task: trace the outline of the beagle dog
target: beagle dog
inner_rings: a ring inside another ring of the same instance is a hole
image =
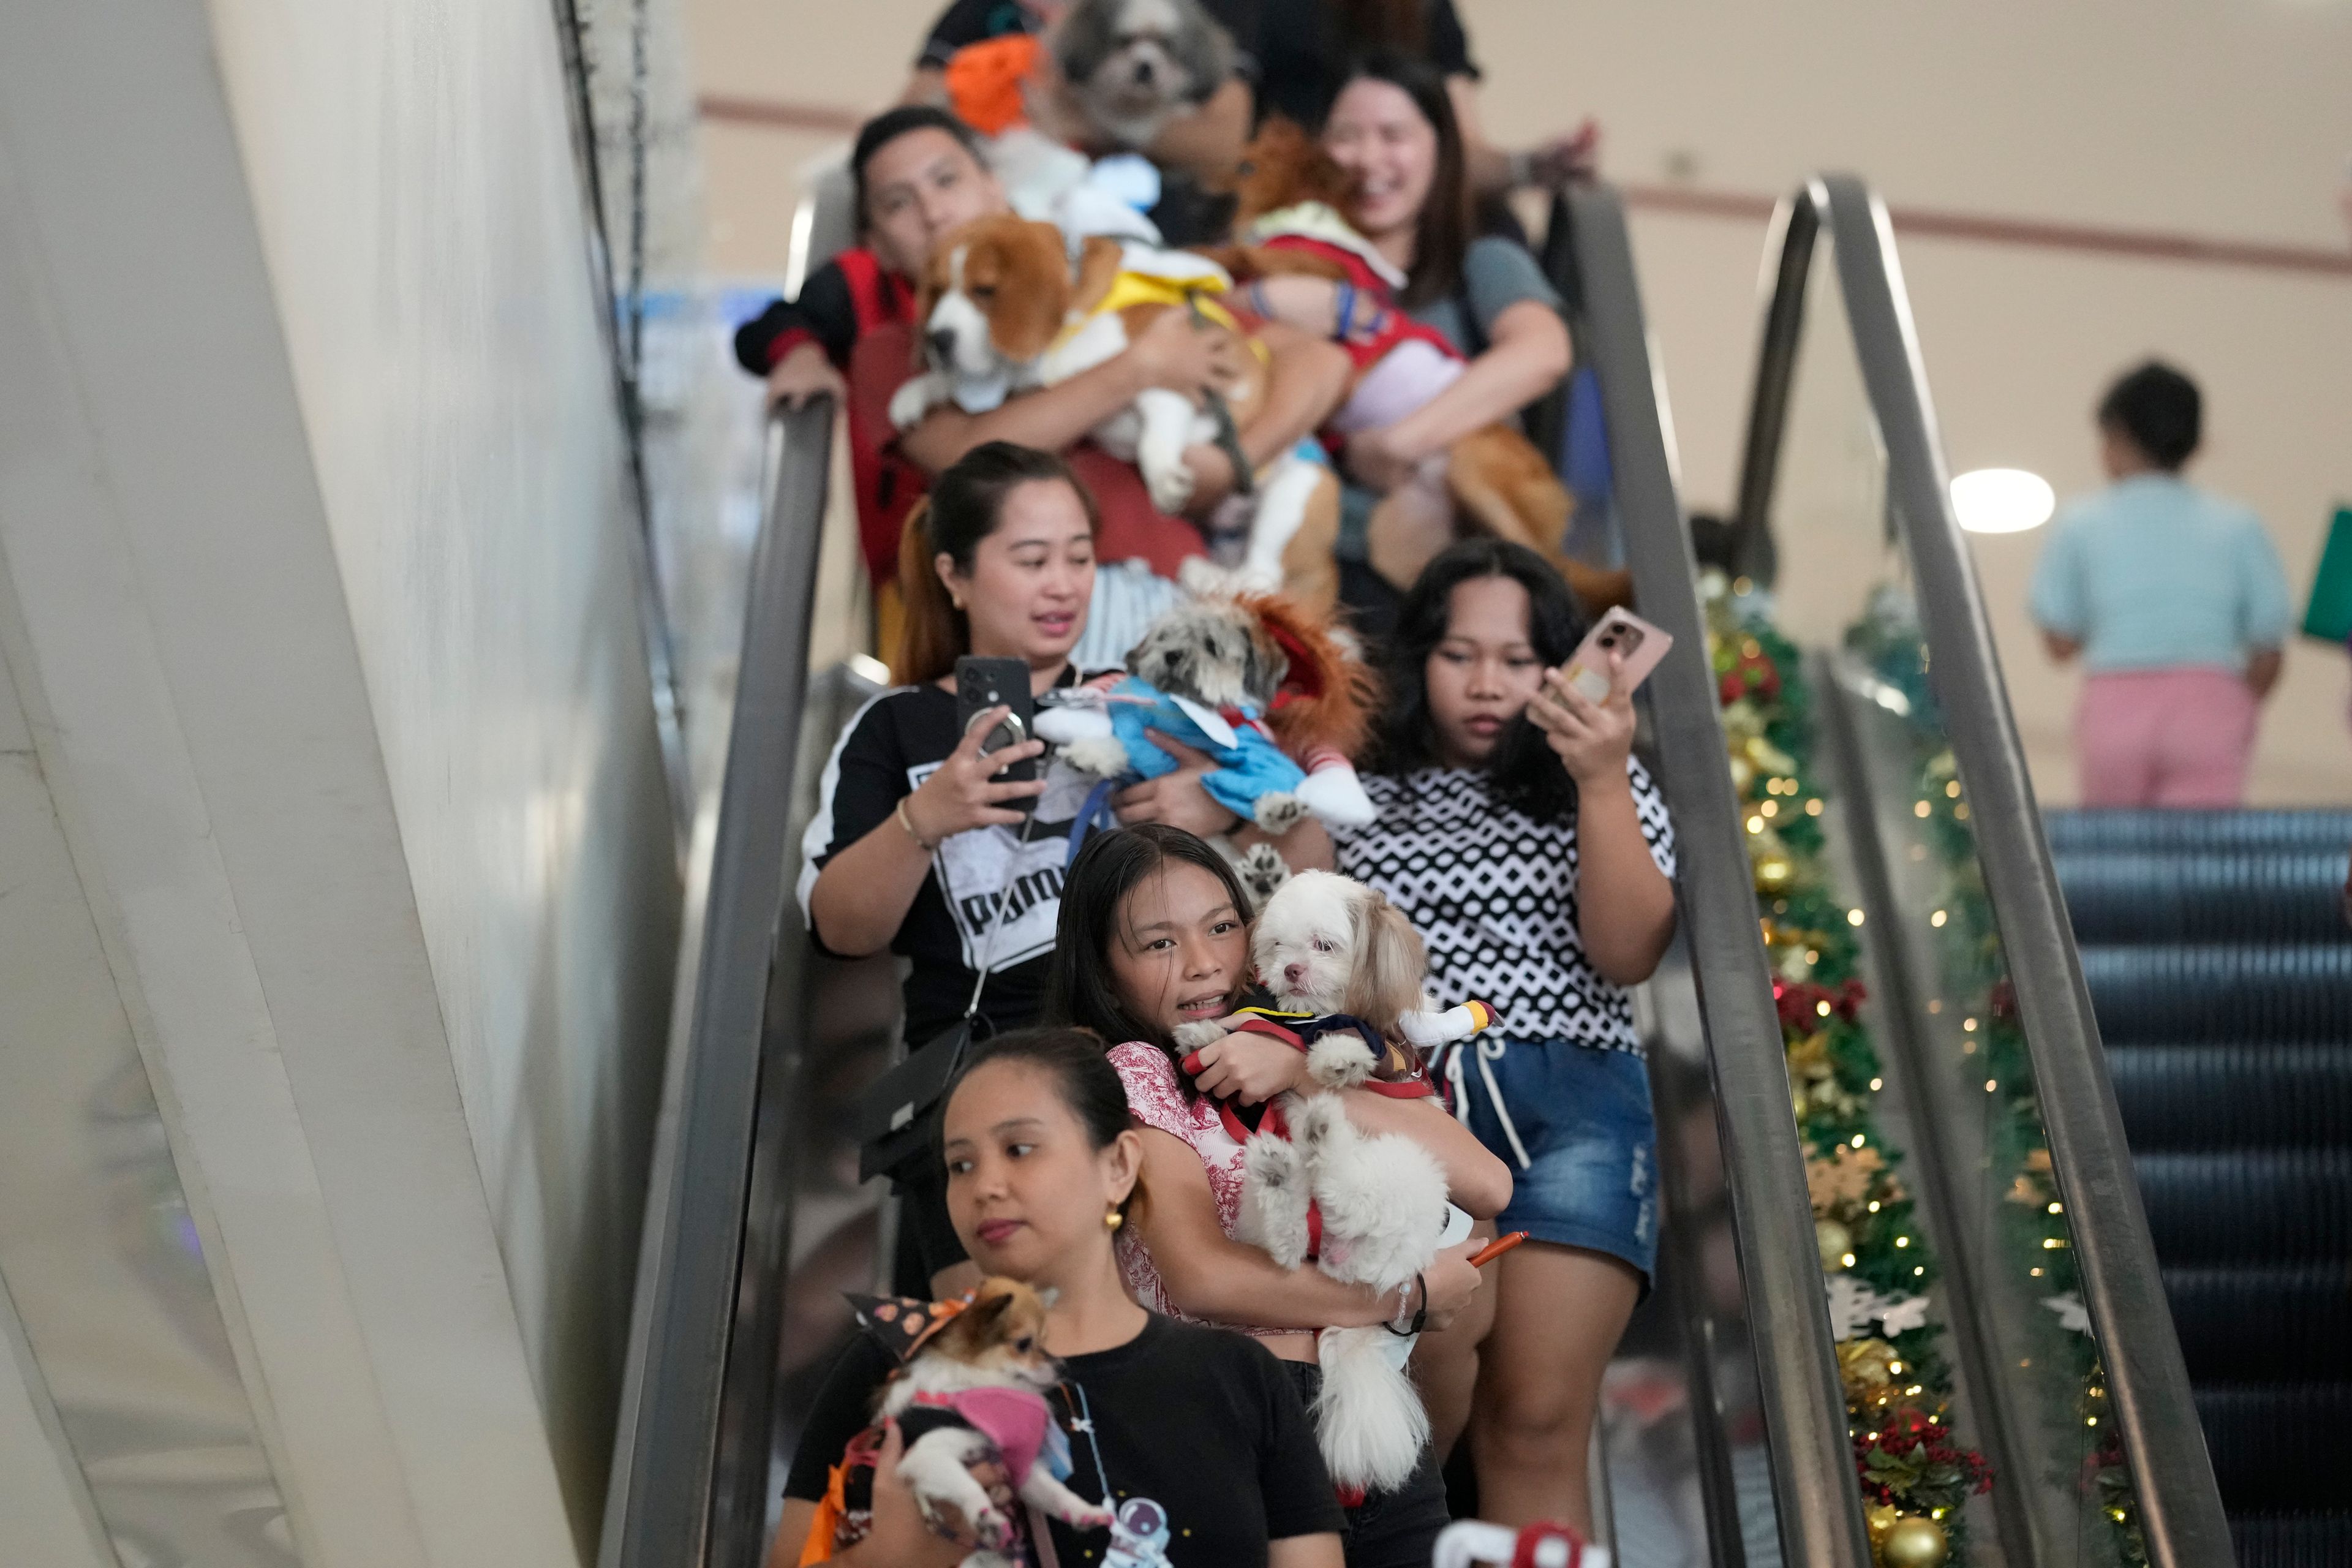
[[[1197,255],[1096,237],[1085,240],[1073,258],[1062,231],[1055,226],[1002,215],[974,221],[941,238],[925,271],[918,308],[922,370],[892,397],[890,417],[900,431],[911,429],[934,407],[950,403],[971,414],[989,412],[1012,395],[1064,381],[1117,357],[1156,315],[1170,309],[1193,311],[1202,330],[1232,334],[1246,345],[1238,375],[1214,389],[1223,409],[1200,407],[1181,392],[1151,387],[1091,433],[1097,445],[1139,468],[1155,507],[1179,514],[1192,497],[1193,477],[1182,456],[1194,444],[1219,445],[1233,458],[1252,501],[1247,542],[1235,585],[1268,591],[1284,585],[1288,549],[1328,488],[1335,521],[1338,487],[1328,468],[1294,449],[1253,473],[1244,469],[1236,435],[1265,401],[1269,353],[1221,302],[1232,280],[1218,264]]]

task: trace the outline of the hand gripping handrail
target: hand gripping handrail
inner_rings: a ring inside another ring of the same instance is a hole
[[[1764,527],[1799,352],[1807,278],[1815,245],[1829,237],[1866,396],[1885,446],[1891,515],[1911,560],[1931,677],[1976,829],[1977,851],[2015,987],[2053,1165],[2069,1219],[2085,1307],[2100,1347],[2113,1415],[2136,1482],[2144,1542],[2154,1568],[2202,1568],[2232,1561],[2231,1542],[2166,1300],[2091,1004],[2000,673],[1980,590],[1958,528],[1910,309],[1885,206],[1858,178],[1830,174],[1810,182],[1787,203],[1777,226],[1776,287],[1767,315],[1741,490],[1742,523]]]
[[[814,588],[831,449],[832,406],[822,399],[797,412],[777,414],[770,428],[770,491],[752,559],[738,686],[694,959],[665,1085],[599,1568],[675,1568],[683,1563],[744,1564],[756,1559],[765,1521],[767,1385],[773,1374],[773,1347],[751,1343],[769,1311],[739,1313],[739,1287],[782,1254],[783,1205],[752,1204],[755,1131],[762,1089],[769,991],[793,863],[788,826],[803,731]],[[721,1424],[731,1433],[729,1464],[720,1463]]]
[[[1625,553],[1642,613],[1675,637],[1673,649],[1644,686],[1677,839],[1677,897],[1705,1026],[1773,1473],[1783,1561],[1811,1568],[1867,1568],[1871,1562],[1826,1302],[1770,973],[1755,917],[1753,874],[1730,774],[1682,503],[1665,395],[1653,363],[1623,210],[1613,191],[1594,186],[1573,191],[1555,207],[1551,263],[1569,297],[1583,301],[1580,345],[1600,381]]]

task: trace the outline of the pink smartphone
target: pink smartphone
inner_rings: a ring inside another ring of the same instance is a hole
[[[1622,607],[1612,607],[1591,630],[1564,667],[1569,682],[1591,701],[1603,702],[1616,690],[1630,695],[1665,656],[1673,642],[1671,636]],[[1609,655],[1614,653],[1619,663],[1614,682],[1612,679]]]

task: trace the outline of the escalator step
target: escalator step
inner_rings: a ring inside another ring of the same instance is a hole
[[[2222,1153],[2149,1153],[2134,1160],[2156,1251],[2162,1263],[2174,1266],[2315,1264],[2352,1259],[2352,1149],[2250,1150]]]
[[[2305,1267],[2165,1268],[2163,1283],[2190,1378],[2199,1383],[2260,1383],[2352,1378],[2352,1339],[2343,1329],[2352,1319],[2352,1262]]]
[[[2044,826],[2053,855],[2110,851],[2236,850],[2241,851],[2333,851],[2340,857],[2352,842],[2352,812],[2335,810],[2291,811],[2075,810],[2045,813]]]
[[[2228,852],[2062,854],[2056,866],[2078,943],[2231,942],[2266,944],[2352,942],[2341,909],[2347,856],[2340,846],[2328,851],[2253,855]]]
[[[2225,1506],[2230,1511],[2289,1510],[2339,1504],[2346,1493],[2346,1478],[2352,1473],[2352,1382],[2338,1381],[2292,1385],[2205,1384],[2192,1391]]]
[[[2352,1042],[2352,942],[2245,948],[2216,945],[2090,946],[2082,949],[2082,965],[2102,1035],[2109,1042],[2253,1039]]]
[[[2352,1568],[2352,1511],[2336,1510],[2324,1513],[2311,1512],[2243,1515],[2230,1520],[2239,1568]]]
[[[2309,1044],[2249,1045],[2209,1043],[2131,1046],[2108,1052],[2107,1064],[2130,1146],[2135,1152],[2210,1151],[2244,1147],[2352,1145],[2352,1047]]]

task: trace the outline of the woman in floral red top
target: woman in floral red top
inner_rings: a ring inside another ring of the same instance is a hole
[[[1065,882],[1046,1017],[1087,1027],[1108,1042],[1145,1146],[1140,1202],[1118,1237],[1122,1272],[1140,1304],[1174,1319],[1219,1324],[1255,1335],[1288,1367],[1310,1405],[1319,1386],[1316,1330],[1388,1322],[1415,1313],[1423,1294],[1407,1287],[1408,1300],[1337,1281],[1310,1268],[1290,1270],[1233,1235],[1241,1191],[1241,1143],[1255,1107],[1305,1083],[1305,1054],[1270,1037],[1236,1034],[1199,1052],[1197,1077],[1181,1071],[1171,1035],[1180,1023],[1225,1016],[1239,1002],[1249,979],[1247,899],[1221,855],[1183,830],[1147,825],[1097,836],[1078,856]],[[1349,1094],[1349,1118],[1367,1131],[1399,1131],[1424,1144],[1445,1169],[1453,1200],[1476,1216],[1491,1216],[1509,1197],[1509,1171],[1431,1100],[1402,1100],[1355,1089]],[[1448,1515],[1435,1462],[1425,1453],[1420,1471],[1397,1492],[1372,1494],[1349,1510],[1345,1542],[1349,1568],[1425,1563]],[[1428,1327],[1440,1330],[1479,1288],[1466,1245],[1443,1253],[1424,1276]]]

